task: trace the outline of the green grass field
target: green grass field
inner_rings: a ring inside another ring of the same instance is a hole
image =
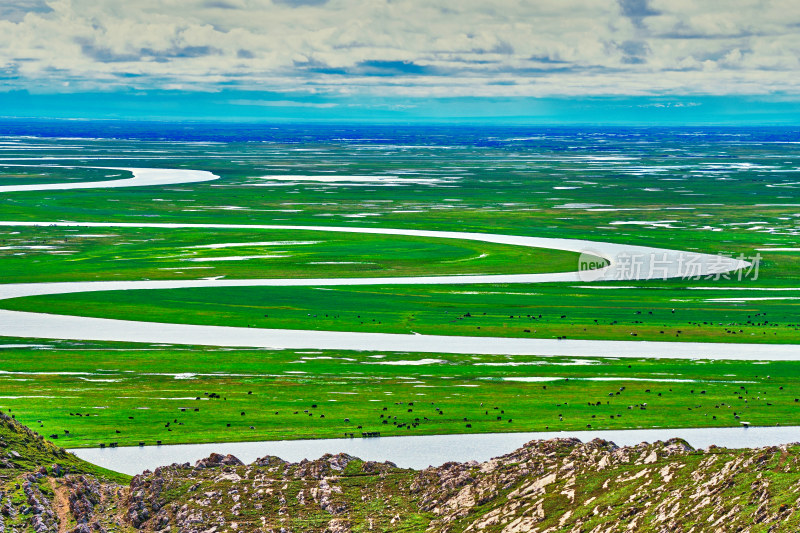
[[[346,433],[379,432],[384,436],[458,433],[668,427],[722,427],[748,422],[754,425],[800,424],[798,393],[800,362],[665,361],[640,359],[558,358],[416,354],[387,354],[363,352],[243,350],[186,347],[18,340],[14,342],[41,344],[40,349],[4,347],[0,408],[44,435],[58,435],[57,444],[68,447],[94,446],[116,442],[123,445],[217,441],[343,437]]]
[[[4,262],[0,280],[20,282],[171,279],[192,279],[221,276],[230,278],[337,277],[357,277],[559,272],[576,270],[578,253],[486,243],[465,240],[286,230],[141,229],[119,228],[80,228],[22,227],[0,231],[0,261]]]
[[[647,282],[632,289],[625,286],[545,284],[539,285],[448,285],[428,287],[367,286],[363,287],[253,287],[233,288],[115,291],[20,298],[1,303],[4,308],[27,311],[47,310],[52,313],[160,322],[307,330],[324,330],[504,337],[553,338],[762,343],[800,343],[800,300],[739,301],[742,291],[720,286],[710,290],[707,285],[665,287]],[[791,298],[797,291],[779,290],[766,294]]]
[[[799,343],[800,208],[796,196],[800,145],[732,135],[684,132],[651,142],[646,131],[627,138],[556,132],[537,145],[454,136],[452,146],[334,141],[291,143],[238,142],[201,144],[127,140],[27,140],[32,146],[8,157],[63,156],[47,162],[71,167],[0,168],[0,185],[113,179],[118,172],[85,166],[205,169],[221,176],[217,181],[175,186],[10,193],[0,196],[0,220],[156,223],[277,224],[426,229],[586,239],[763,258],[756,278],[587,284],[226,288],[67,294],[0,301],[0,308],[153,321],[274,328],[517,337],[753,343]],[[595,359],[587,352],[585,361],[557,358],[272,351],[1,339],[0,372],[0,407],[63,445],[163,443],[343,436],[345,432],[378,431],[383,435],[602,428],[800,424],[796,399],[798,363],[766,363]],[[0,283],[159,279],[398,276],[556,272],[576,269],[577,259],[573,253],[454,240],[281,230],[42,227],[0,227]],[[402,184],[280,182],[262,178],[271,175],[400,176],[418,181]],[[444,361],[419,365],[379,363],[424,359]],[[522,382],[503,378],[565,378],[548,382]],[[630,378],[690,381],[624,381]],[[624,378],[619,381],[591,381],[599,377]],[[13,346],[42,343],[50,348]]]
[[[74,169],[59,167],[20,166],[27,163],[22,161],[18,164],[0,165],[0,186],[6,186],[40,184],[73,183],[96,181],[104,181],[127,178],[131,175],[123,171],[108,169],[96,169],[88,168]]]

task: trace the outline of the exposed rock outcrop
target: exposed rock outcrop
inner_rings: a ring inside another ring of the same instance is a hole
[[[135,476],[127,486],[85,473],[71,473],[82,466],[29,431],[7,434],[0,452],[11,465],[0,470],[0,533],[15,531],[94,533],[109,531],[239,532],[320,531],[334,532],[367,531],[491,532],[603,532],[642,531],[663,533],[694,532],[800,532],[800,444],[749,450],[706,449],[697,451],[681,440],[622,447],[601,439],[583,443],[573,438],[531,442],[509,454],[485,462],[451,463],[418,471],[399,468],[390,463],[365,462],[344,453],[292,463],[268,455],[247,466],[233,456],[213,455],[194,464],[174,464]],[[6,429],[17,429],[16,422],[0,419]],[[35,456],[48,467],[36,466],[28,455]]]

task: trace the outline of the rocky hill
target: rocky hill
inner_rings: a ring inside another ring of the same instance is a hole
[[[72,532],[135,531],[207,532],[298,531],[575,532],[651,531],[656,532],[800,531],[800,515],[797,510],[800,493],[800,445],[746,450],[695,450],[679,439],[624,448],[599,439],[585,444],[573,439],[536,440],[507,455],[482,463],[450,463],[421,471],[398,468],[390,463],[365,462],[347,455],[327,455],[317,460],[292,463],[268,456],[246,466],[233,456],[213,455],[197,463],[166,466],[126,480],[77,459],[4,415],[0,421],[0,531]]]

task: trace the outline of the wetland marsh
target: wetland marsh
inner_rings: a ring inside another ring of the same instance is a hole
[[[326,226],[467,232],[603,242],[725,256],[752,263],[747,269],[692,278],[548,283],[506,283],[417,285],[216,287],[54,294],[2,300],[2,309],[154,322],[285,330],[302,340],[308,331],[431,335],[446,339],[480,337],[485,344],[518,339],[628,341],[622,358],[584,348],[561,358],[541,347],[510,355],[441,351],[282,350],[50,340],[9,332],[0,349],[1,408],[62,445],[83,448],[116,441],[120,445],[342,437],[345,432],[402,435],[639,428],[799,424],[797,394],[799,361],[758,362],[774,345],[792,356],[800,331],[800,273],[797,133],[789,129],[544,129],[537,131],[498,128],[489,132],[468,128],[318,128],[239,131],[223,126],[206,132],[150,131],[130,139],[18,137],[7,130],[0,162],[31,167],[4,166],[0,186],[102,181],[112,173],[86,167],[187,169],[219,176],[205,182],[65,190],[7,190],[0,193],[0,281],[4,284],[103,281],[165,281],[546,274],[577,271],[577,252],[424,236],[313,232],[277,226]],[[686,359],[665,360],[634,357],[640,341],[733,343],[754,362],[698,359],[686,343],[674,346]],[[49,226],[48,222],[94,224],[98,227]],[[223,227],[157,227],[167,223]],[[479,403],[505,411],[497,416]],[[99,227],[122,222],[131,227]]]

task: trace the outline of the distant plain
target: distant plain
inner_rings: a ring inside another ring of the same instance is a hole
[[[142,320],[273,328],[524,337],[752,343],[756,357],[759,343],[797,343],[800,332],[800,204],[797,199],[800,146],[791,130],[581,130],[527,131],[340,130],[336,135],[311,128],[305,137],[238,142],[48,139],[4,138],[2,156],[34,167],[0,167],[0,185],[112,179],[121,173],[82,167],[92,166],[189,168],[214,172],[220,180],[179,186],[9,193],[0,197],[0,220],[157,222],[395,227],[576,238],[764,258],[746,278],[567,284],[458,286],[278,287],[84,293],[1,301],[2,308]],[[45,435],[59,434],[59,443],[72,447],[114,442],[130,444],[343,436],[344,432],[381,431],[381,435],[603,428],[798,424],[797,362],[769,363],[615,360],[553,358],[525,357],[273,351],[2,339],[0,363],[1,405]],[[34,228],[0,227],[0,283],[156,279],[403,276],[481,273],[525,273],[575,270],[576,254],[466,241],[294,231]],[[325,182],[268,179],[275,176],[326,176]],[[383,177],[378,183],[346,177]],[[585,381],[595,377],[612,377],[620,381]],[[571,378],[545,382],[520,378]],[[375,364],[395,360],[424,364]],[[202,400],[211,392],[228,398]]]

